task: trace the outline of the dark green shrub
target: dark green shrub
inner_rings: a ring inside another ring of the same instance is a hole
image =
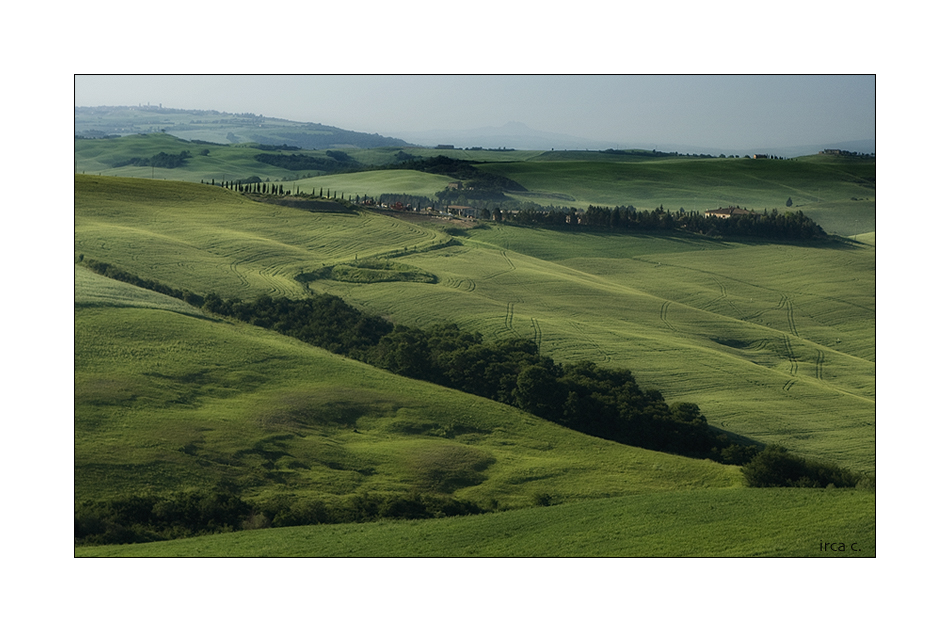
[[[776,445],[769,445],[741,469],[749,485],[753,487],[826,487],[830,485],[837,487],[854,487],[859,481],[860,477],[834,464],[811,460],[792,454],[786,448]]]

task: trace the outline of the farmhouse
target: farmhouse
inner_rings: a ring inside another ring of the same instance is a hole
[[[704,214],[705,217],[711,217],[727,218],[744,215],[755,215],[755,212],[733,206],[726,208],[721,208],[713,210],[707,210]]]

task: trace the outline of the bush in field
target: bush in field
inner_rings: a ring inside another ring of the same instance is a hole
[[[858,475],[832,464],[807,459],[790,453],[786,448],[775,445],[769,445],[741,469],[749,485],[753,487],[826,487],[830,485],[837,487],[855,487],[861,479]]]

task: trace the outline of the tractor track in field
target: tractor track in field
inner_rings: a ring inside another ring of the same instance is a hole
[[[508,269],[485,276],[483,280],[488,280],[496,278],[502,275],[507,274],[517,269],[509,257],[506,250],[502,250],[501,253],[505,260],[508,265]]]
[[[233,261],[229,262],[229,271],[236,276],[240,282],[242,289],[250,288],[250,284],[245,274],[241,272],[238,268],[238,262]]]
[[[782,390],[786,392],[790,391],[792,387],[797,381],[797,379],[793,378],[791,378],[785,383]]]
[[[541,329],[540,324],[537,318],[531,318],[531,322],[534,333],[534,342],[539,354],[540,353],[542,340],[542,333]]]
[[[790,363],[789,374],[797,377],[799,365],[798,360],[794,353],[791,342],[791,338],[787,335],[783,333],[783,339],[786,356]]]
[[[446,281],[446,285],[454,289],[470,293],[475,291],[476,285],[472,279],[464,278],[457,278],[453,277]]]
[[[815,371],[816,379],[823,380],[823,368],[825,360],[825,356],[824,351],[819,349],[817,355],[815,367]]]
[[[508,302],[506,307],[505,324],[505,328],[513,332],[515,331],[513,326],[514,310],[514,302]]]
[[[672,331],[677,331],[668,320],[668,314],[669,308],[673,301],[666,301],[661,305],[660,310],[660,318],[663,323]]]
[[[794,308],[791,300],[788,296],[783,294],[782,299],[779,305],[780,310],[784,308],[786,313],[786,317],[789,330],[794,336],[799,337],[794,317]]]

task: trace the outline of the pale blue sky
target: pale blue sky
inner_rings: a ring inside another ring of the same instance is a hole
[[[592,75],[511,75],[415,76],[411,75],[203,76],[144,75],[124,76],[79,76],[75,80],[76,106],[158,104],[171,108],[248,112],[273,117],[320,123],[357,131],[393,135],[437,129],[453,130],[498,126],[514,121],[538,130],[630,145],[681,144],[714,147],[786,146],[871,139],[875,138],[875,77],[871,75]]]

